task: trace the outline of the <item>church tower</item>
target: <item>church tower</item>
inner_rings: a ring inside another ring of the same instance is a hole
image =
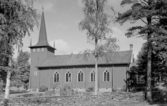
[[[40,25],[39,38],[37,44],[33,46],[30,46],[31,58],[30,73],[30,87],[28,88],[33,89],[38,89],[39,87],[39,71],[37,67],[39,65],[50,56],[53,56],[54,55],[54,51],[56,50],[55,48],[50,46],[47,39],[46,27],[45,22],[44,11],[42,11],[41,23]]]

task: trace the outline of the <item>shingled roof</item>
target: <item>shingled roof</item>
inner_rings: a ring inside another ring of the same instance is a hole
[[[95,60],[93,55],[90,55],[86,56],[83,54],[71,54],[67,55],[55,55],[47,58],[43,63],[38,66],[39,68],[46,67],[55,67],[72,66],[76,66],[89,65],[93,65],[95,64]],[[106,56],[100,57],[98,61],[98,63],[102,65],[103,64],[129,64],[131,62],[132,54],[132,50],[127,50],[129,51],[121,51],[117,52],[107,53],[107,59]]]

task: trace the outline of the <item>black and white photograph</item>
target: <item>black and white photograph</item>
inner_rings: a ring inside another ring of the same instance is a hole
[[[167,106],[167,0],[0,0],[0,106]]]

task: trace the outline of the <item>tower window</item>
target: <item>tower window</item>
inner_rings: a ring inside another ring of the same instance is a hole
[[[55,73],[54,74],[54,82],[59,82],[59,73],[57,72]]]
[[[38,47],[37,52],[40,52],[40,48],[39,49]]]
[[[70,72],[68,71],[66,74],[66,82],[72,82],[72,76]]]
[[[33,49],[33,52],[36,52],[36,49]]]
[[[95,71],[93,70],[90,75],[91,82],[94,82],[95,80]]]
[[[105,70],[104,75],[104,81],[110,81],[110,74],[108,70]]]
[[[35,71],[34,74],[36,77],[38,75],[37,71]]]
[[[41,51],[44,51],[44,48],[41,48]]]
[[[78,82],[83,82],[83,72],[81,70],[78,74]]]

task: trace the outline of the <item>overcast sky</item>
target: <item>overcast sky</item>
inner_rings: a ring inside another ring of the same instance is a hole
[[[45,18],[46,27],[47,31],[48,42],[52,45],[55,40],[55,46],[57,49],[54,54],[66,54],[77,53],[86,49],[90,49],[94,48],[91,44],[87,43],[87,39],[86,35],[84,31],[80,31],[78,25],[79,23],[84,17],[82,9],[83,7],[82,0],[35,0],[34,5],[34,7],[39,11],[37,12],[41,14],[42,10],[42,5],[44,6]],[[124,25],[120,26],[119,24],[113,23],[111,27],[113,31],[113,36],[120,40],[119,41],[118,43],[120,47],[120,51],[125,50],[129,50],[129,44],[133,44],[134,55],[136,56],[140,50],[142,45],[145,41],[141,38],[137,38],[135,37],[131,38],[127,38],[125,35],[126,30],[132,25],[129,23],[125,23]],[[30,38],[32,39],[32,44],[34,45],[37,43],[39,35],[39,27],[35,27],[33,32],[32,32],[30,37],[26,37],[23,40],[23,45],[24,43],[23,50],[25,51],[29,51],[28,45],[29,47],[30,43]],[[108,5],[109,5],[113,6],[116,11],[119,12],[123,12],[129,7],[121,7],[120,4],[121,0],[108,0]]]

